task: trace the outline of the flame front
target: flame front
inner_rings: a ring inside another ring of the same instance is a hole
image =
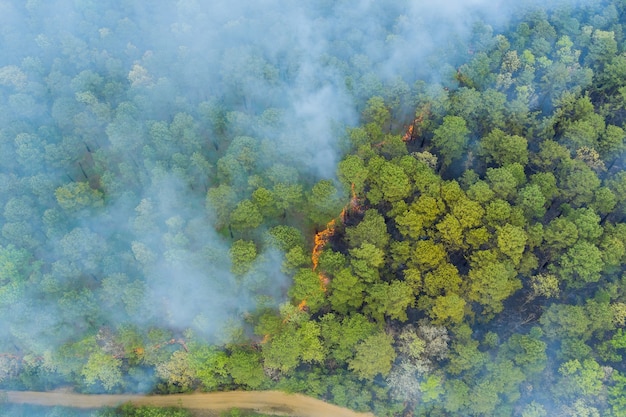
[[[316,271],[319,263],[319,258],[323,249],[335,232],[336,222],[334,218],[327,224],[325,229],[317,233],[314,238],[314,245],[311,258],[313,265],[313,270]]]
[[[331,279],[321,272],[317,271],[319,263],[319,259],[324,248],[334,234],[337,226],[336,219],[333,219],[327,223],[326,228],[314,235],[314,245],[311,256],[312,266],[313,264],[312,270],[316,272],[318,276],[320,287],[323,292],[326,292]],[[351,199],[349,204],[342,209],[339,218],[345,224],[348,214],[361,211],[360,202],[355,190],[354,182],[351,186]],[[301,312],[307,308],[307,300],[303,299],[297,307]]]
[[[412,124],[408,127],[407,131],[403,137],[403,139],[401,139],[405,142],[408,142],[412,140],[413,138],[414,127],[416,122],[416,120],[414,120]]]
[[[421,106],[416,114],[416,117],[408,128],[403,138],[403,142],[409,142],[420,136],[422,132],[422,125],[426,119],[430,116],[430,103],[425,105]]]
[[[313,271],[317,270],[319,262],[319,258],[325,246],[328,242],[330,238],[334,235],[336,226],[336,222],[334,218],[327,225],[325,229],[319,232],[315,235],[314,242],[314,246],[311,258],[313,266]],[[325,292],[326,291],[329,280],[324,274],[318,272],[318,275],[321,289]],[[342,220],[343,218],[343,210],[342,212]]]

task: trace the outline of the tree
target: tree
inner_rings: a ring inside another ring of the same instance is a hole
[[[607,125],[605,130],[598,140],[598,145],[597,149],[604,160],[608,162],[619,156],[626,148],[626,132],[621,127],[609,124]]]
[[[357,195],[363,192],[364,185],[368,175],[368,172],[363,159],[356,155],[348,155],[345,159],[340,162],[338,168],[338,176],[343,185],[346,189],[354,185],[354,190]]]
[[[17,376],[20,370],[20,362],[18,357],[10,355],[5,354],[0,357],[0,383],[5,383],[9,380]]]
[[[231,186],[224,184],[220,184],[219,186],[211,188],[207,191],[206,204],[207,211],[214,217],[216,224],[218,228],[226,226],[230,220],[231,213],[235,208],[237,204],[237,198],[235,190]]]
[[[530,402],[532,403],[527,404],[524,408],[522,412],[522,417],[546,417],[548,416],[547,412],[544,407],[540,404],[534,401]]]
[[[610,62],[613,57],[617,55],[618,47],[614,32],[604,31],[596,28],[593,33],[589,47],[589,52],[587,58],[590,62],[594,62],[596,67],[601,67],[606,63]]]
[[[499,225],[508,224],[511,215],[512,209],[511,204],[504,200],[497,198],[499,199],[495,199],[488,204],[486,208],[485,219],[488,225],[495,228]]]
[[[368,167],[369,171],[370,189],[366,195],[373,205],[379,203],[383,199],[392,203],[408,197],[411,193],[411,183],[408,176],[402,168],[391,162],[384,160],[372,159]]]
[[[81,268],[83,273],[97,271],[107,251],[107,245],[105,240],[99,235],[86,228],[81,227],[73,229],[60,240],[59,245],[62,249],[65,260],[76,263],[74,264]]]
[[[443,156],[443,162],[444,166],[448,167],[452,161],[461,157],[467,145],[469,130],[467,127],[466,122],[462,117],[449,115],[444,117],[442,125],[434,130],[433,143],[440,151]]]
[[[570,166],[562,172],[560,176],[561,194],[566,200],[575,207],[579,207],[591,202],[595,191],[599,188],[601,183],[596,173],[583,162],[579,160],[573,160]]]
[[[580,239],[585,239],[591,242],[596,242],[599,237],[604,233],[601,225],[600,227],[600,216],[598,216],[592,208],[585,208],[587,207],[574,210],[567,216],[576,226],[578,231],[578,235]]]
[[[436,268],[440,265],[444,264],[447,258],[447,253],[444,247],[441,243],[437,243],[431,239],[426,240],[420,240],[415,244],[415,248],[409,261],[409,264],[417,266],[421,270],[431,270]]]
[[[257,250],[254,242],[242,240],[237,240],[232,245],[229,252],[230,254],[232,264],[231,268],[232,272],[238,275],[243,275],[251,270],[253,263],[257,256]]]
[[[453,265],[447,262],[443,262],[441,265],[424,275],[424,291],[427,295],[435,297],[445,294],[458,293],[462,280],[457,268]]]
[[[230,223],[233,229],[239,231],[243,231],[256,228],[262,223],[263,217],[257,206],[250,200],[246,199],[238,203],[234,210],[230,213]]]
[[[272,337],[271,341],[263,345],[263,351],[264,367],[277,370],[281,372],[286,373],[295,368],[300,362],[300,347],[293,326],[286,326],[277,334]]]
[[[517,290],[521,288],[521,283],[513,266],[510,262],[487,261],[476,262],[469,271],[470,287],[469,296],[470,300],[478,302],[483,305],[487,316],[502,311],[503,307],[502,302]]]
[[[465,247],[463,236],[463,229],[458,219],[451,214],[446,214],[442,220],[435,226],[445,246],[453,250],[461,249]]]
[[[304,237],[300,231],[292,226],[279,225],[272,228],[268,231],[268,239],[270,244],[278,247],[282,251],[287,252],[295,247],[300,247],[304,246]]]
[[[481,205],[479,203],[468,198],[461,198],[452,205],[452,213],[456,218],[464,229],[468,229],[480,226],[485,212]]]
[[[546,355],[547,344],[540,339],[543,333],[539,327],[533,327],[528,335],[515,334],[510,337],[502,347],[501,352],[503,356],[512,360],[524,372],[528,375],[533,375],[538,374],[544,370],[547,365],[547,353]]]
[[[478,180],[470,186],[467,192],[467,196],[473,200],[478,202],[484,204],[493,199],[495,194],[486,182],[482,180]]]
[[[604,271],[607,273],[612,273],[618,270],[626,254],[626,247],[623,241],[617,237],[607,233],[602,238],[600,243],[598,246],[601,251],[604,264]]]
[[[421,388],[419,379],[419,368],[408,361],[401,361],[399,365],[393,367],[386,379],[386,381],[390,389],[390,393],[393,399],[397,401],[410,402],[417,402],[421,393]]]
[[[298,329],[297,334],[301,347],[301,355],[302,361],[309,363],[316,362],[320,363],[324,361],[325,357],[324,348],[321,341],[321,328],[318,322],[308,321],[303,323]]]
[[[554,198],[558,196],[559,190],[557,184],[556,178],[552,172],[539,172],[530,176],[530,180],[531,179],[530,183],[539,187],[543,195],[547,202],[551,202]]]
[[[519,192],[517,198],[517,203],[523,210],[526,217],[530,219],[541,218],[545,215],[547,201],[539,185],[535,184],[531,184],[522,188]]]
[[[380,278],[380,273],[379,268],[384,264],[384,252],[370,244],[366,243],[359,248],[352,249],[350,253],[352,256],[350,263],[353,273],[357,275],[361,280],[367,284],[372,284],[378,282]]]
[[[604,377],[604,373],[599,364],[592,359],[585,359],[582,363],[577,359],[563,363],[559,368],[559,373],[561,374],[560,383],[555,385],[554,389],[558,395],[575,398],[577,396],[582,395],[592,397],[597,396],[601,391],[603,387],[602,380]]]
[[[339,192],[330,180],[322,180],[314,185],[308,198],[308,206],[309,218],[316,224],[325,224],[333,218],[337,216],[344,204],[344,203]]]
[[[540,296],[550,298],[558,297],[560,293],[559,280],[557,276],[553,274],[539,274],[531,276],[530,281],[531,279],[532,298]]]
[[[383,98],[379,96],[375,96],[370,98],[367,102],[367,106],[364,110],[362,115],[365,122],[368,123],[373,123],[377,125],[382,129],[387,129],[391,120],[391,115],[387,107]]]
[[[265,367],[286,373],[298,366],[301,361],[308,362],[321,362],[325,359],[324,350],[321,340],[321,327],[317,322],[311,321],[307,321],[305,317],[304,320],[295,322],[287,322],[271,339],[271,340],[263,345],[263,355]]]
[[[471,339],[466,341],[457,341],[451,344],[450,360],[447,366],[447,371],[453,375],[457,375],[464,373],[471,378],[478,373],[488,359],[488,355],[478,349],[479,342]]]
[[[597,189],[594,196],[594,200],[590,206],[598,213],[604,216],[612,212],[617,204],[617,199],[615,195],[611,189],[604,186]]]
[[[611,406],[611,410],[613,411],[613,415],[617,416],[622,414],[626,412],[626,398],[623,394],[626,389],[626,376],[622,373],[617,371],[613,371],[611,378],[615,384],[608,389],[608,402]]]
[[[228,369],[231,364],[231,360],[225,351],[220,350],[213,346],[190,344],[190,354],[189,358],[190,366],[194,369],[195,375],[202,385],[202,388],[208,391],[213,391],[230,382],[230,376],[239,373]],[[243,361],[237,361],[237,365],[242,366],[247,369],[245,357]],[[247,380],[254,382],[255,380],[253,375],[246,375]],[[262,372],[258,358],[257,363]],[[237,353],[231,354],[231,359]]]
[[[383,282],[372,285],[367,288],[367,293],[364,310],[368,312],[373,318],[382,323],[385,316],[397,320],[404,322],[408,319],[406,310],[414,301],[413,291],[407,282],[396,280],[390,283]]]
[[[345,268],[334,274],[331,284],[331,292],[329,299],[333,310],[346,315],[348,312],[357,310],[364,303],[364,292],[366,288],[364,283],[359,280],[356,276],[352,274],[350,268]]]
[[[465,316],[465,300],[454,293],[448,294],[435,298],[434,304],[429,314],[433,320],[433,323],[438,324],[446,324],[450,322],[454,324],[460,324]]]
[[[539,320],[546,335],[552,339],[575,338],[585,341],[590,337],[589,329],[591,325],[590,320],[582,306],[562,304],[551,304]]]
[[[387,376],[391,370],[392,364],[395,359],[396,355],[392,345],[393,341],[393,337],[383,332],[379,332],[368,337],[356,346],[356,352],[355,357],[348,361],[350,369],[360,378],[366,380],[373,380],[379,373],[383,376]]]
[[[174,352],[168,361],[160,364],[156,366],[157,375],[178,391],[182,392],[189,391],[194,385],[196,378],[195,372],[190,363],[190,357],[187,351],[179,350]]]
[[[424,221],[423,216],[416,212],[410,209],[394,217],[395,223],[399,230],[402,235],[409,237],[413,239],[417,239],[425,233],[424,226]]]
[[[252,203],[256,206],[259,211],[264,218],[271,218],[279,215],[280,213],[276,204],[276,197],[272,191],[263,187],[258,187],[252,194],[251,199]]]
[[[257,352],[252,352],[240,349],[235,349],[228,358],[225,367],[228,373],[236,384],[246,386],[252,389],[258,389],[267,379],[261,363],[261,355]]]
[[[479,153],[485,160],[489,164],[494,163],[501,166],[513,163],[519,163],[525,166],[528,162],[528,143],[526,139],[522,137],[514,135],[508,135],[501,130],[496,128],[479,141]]]
[[[325,346],[328,350],[329,356],[340,362],[344,362],[353,357],[356,351],[356,346],[371,335],[375,334],[377,326],[360,313],[355,313],[340,320],[334,313],[330,313],[323,316],[320,320],[321,334]]]
[[[511,199],[516,193],[517,186],[521,184],[515,173],[516,166],[519,167],[516,163],[499,168],[488,168],[487,171],[486,176],[496,196],[505,200]]]
[[[379,212],[374,209],[370,209],[365,212],[363,220],[357,225],[346,229],[346,233],[347,239],[351,247],[360,247],[365,243],[369,243],[380,249],[384,249],[388,243],[390,239],[384,217]]]
[[[301,184],[276,183],[272,189],[273,194],[275,198],[275,203],[278,209],[283,210],[286,214],[289,210],[293,210],[298,208],[302,202],[303,198],[303,188]]]
[[[93,385],[97,383],[101,383],[105,390],[110,390],[116,386],[123,384],[123,378],[121,370],[122,362],[121,360],[114,357],[101,351],[96,351],[91,354],[87,362],[81,371],[81,374],[84,378],[86,385]]]
[[[4,247],[0,246],[0,286],[6,285],[22,281],[26,281],[31,272],[37,267],[37,264],[32,264],[33,258],[31,254],[26,249],[19,249],[10,244]]]
[[[325,301],[325,288],[321,277],[314,271],[308,268],[301,268],[293,277],[294,282],[292,287],[289,290],[289,296],[297,302],[306,301],[306,304],[312,312],[316,312],[322,305]]]
[[[103,207],[103,194],[99,190],[95,190],[91,188],[88,182],[71,182],[56,189],[55,194],[57,201],[62,208],[72,213],[78,212],[84,209]]]
[[[443,405],[446,411],[455,414],[459,413],[461,409],[465,409],[469,405],[470,389],[466,383],[459,379],[448,379],[445,383],[445,400],[443,401]]]
[[[146,291],[145,283],[140,280],[131,281],[126,274],[117,273],[108,276],[103,279],[99,296],[101,305],[105,306],[111,311],[125,311],[129,318],[141,313],[143,306],[143,301]]]
[[[544,239],[547,244],[552,250],[557,251],[571,247],[578,239],[578,229],[574,223],[566,218],[562,217],[558,217],[549,223],[544,233]]]
[[[602,254],[596,245],[585,241],[579,241],[566,251],[566,253],[560,256],[559,261],[560,266],[558,269],[554,264],[549,268],[551,272],[557,273],[573,288],[580,288],[589,283],[596,282],[600,279],[604,264],[602,260]]]
[[[520,262],[525,249],[528,237],[526,233],[522,228],[514,226],[510,224],[505,225],[497,228],[496,237],[497,235],[497,244],[500,251],[511,259],[514,265],[518,265]]]
[[[540,168],[542,173],[553,173],[559,171],[560,169],[571,161],[570,152],[567,148],[552,140],[545,140],[539,144],[540,149],[538,153],[534,155],[533,162]]]
[[[108,409],[100,410],[94,415],[98,417],[192,417],[191,411],[176,407],[137,406],[129,403],[121,406],[114,410]]]

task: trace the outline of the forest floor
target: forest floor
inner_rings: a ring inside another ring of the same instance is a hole
[[[139,395],[91,395],[79,394],[63,390],[51,391],[53,392],[11,391],[0,392],[0,402],[5,402],[47,406],[61,406],[81,408],[99,408],[107,406],[115,406],[128,402],[138,405],[150,405],[163,407],[172,406],[178,406],[195,411],[198,416],[216,415],[217,412],[236,408],[244,410],[253,410],[260,413],[278,415],[300,417],[373,417],[371,413],[360,413],[299,394],[292,394],[276,391],[242,391],[143,396]]]

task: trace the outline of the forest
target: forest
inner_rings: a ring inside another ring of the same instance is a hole
[[[70,0],[57,2],[0,0],[0,303],[0,390],[40,391],[67,389],[86,394],[121,393],[163,394],[241,390],[273,390],[301,393],[344,407],[381,416],[624,417],[626,409],[626,22],[626,0],[482,1],[449,0],[437,7],[404,0],[305,0],[289,5],[277,1],[165,0],[148,5],[130,0]],[[3,404],[0,391],[0,414],[10,416],[189,416],[188,410],[125,406],[89,412]]]

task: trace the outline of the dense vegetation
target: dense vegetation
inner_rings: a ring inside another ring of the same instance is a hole
[[[50,15],[49,6],[33,1],[4,11],[38,35],[25,39],[18,24],[2,26],[3,45],[13,43],[0,70],[0,227],[0,384],[1,388],[43,390],[70,384],[80,392],[185,392],[194,390],[273,389],[301,392],[358,410],[372,410],[378,415],[626,416],[626,274],[626,132],[626,2],[609,0],[560,5],[550,10],[528,9],[497,30],[484,21],[475,22],[467,37],[450,37],[441,49],[422,56],[423,68],[411,69],[397,51],[410,52],[404,2],[379,2],[375,42],[367,42],[363,27],[345,18],[338,27],[333,15],[347,12],[346,3],[302,2],[318,27],[338,31],[322,53],[312,52],[315,71],[309,72],[299,50],[266,49],[234,19],[222,28],[241,43],[200,47],[195,39],[203,30],[191,1],[154,14],[148,23],[168,24],[172,42],[157,46],[149,35],[161,30],[135,17],[147,12],[125,3],[74,5],[74,32],[55,32],[41,23]],[[331,122],[290,93],[313,85],[327,95],[328,88],[340,90]],[[246,15],[248,28],[278,17],[265,9]],[[350,102],[360,115],[359,123],[350,125],[352,114],[337,109]],[[219,61],[219,72],[202,73],[203,67]],[[400,68],[390,77],[388,64],[396,59]],[[168,12],[183,18],[172,24]]]
[[[97,413],[97,417],[193,417],[190,411],[179,408],[143,406],[137,407],[130,404],[126,404],[116,408],[102,410]]]

